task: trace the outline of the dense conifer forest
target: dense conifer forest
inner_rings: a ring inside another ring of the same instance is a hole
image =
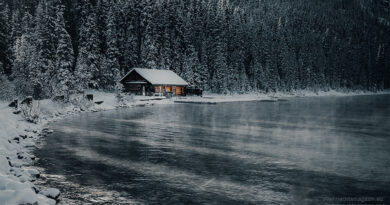
[[[289,92],[303,89],[318,90],[341,89],[382,90],[390,87],[390,4],[388,0],[210,0],[28,0],[0,0],[0,83],[2,96],[17,96],[32,95],[36,98],[49,98],[56,95],[66,95],[89,88],[105,90],[115,90],[119,78],[134,67],[141,67],[173,70],[190,83],[208,91],[219,93],[242,93],[254,91],[270,92],[275,91]]]

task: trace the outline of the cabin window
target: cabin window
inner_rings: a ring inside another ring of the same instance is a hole
[[[178,87],[180,86],[176,87],[176,95],[182,95],[182,87]]]
[[[166,86],[165,89],[166,92],[171,92],[172,91],[171,86]]]
[[[162,91],[161,86],[155,86],[155,93],[160,93]]]

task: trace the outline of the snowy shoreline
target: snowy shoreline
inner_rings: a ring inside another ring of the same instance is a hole
[[[57,204],[53,198],[58,197],[58,190],[54,189],[40,189],[34,185],[34,182],[39,175],[38,171],[29,167],[37,160],[31,153],[36,147],[37,140],[46,135],[50,134],[51,130],[46,127],[48,123],[65,117],[83,112],[84,110],[74,105],[57,103],[50,100],[43,100],[39,102],[40,110],[40,121],[36,124],[30,123],[23,119],[21,114],[17,115],[13,114],[13,109],[8,106],[9,102],[4,102],[0,101],[0,114],[1,118],[0,129],[0,201],[5,204],[24,204],[37,202],[40,204]],[[258,93],[239,95],[228,95],[206,94],[204,98],[196,97],[189,97],[166,99],[158,99],[138,97],[126,103],[125,108],[150,104],[169,104],[179,100],[185,102],[197,102],[214,103],[231,102],[254,101],[262,101],[298,97],[333,96],[381,95],[384,94],[390,94],[390,91],[384,91],[375,93],[371,92],[340,92],[334,91],[322,92],[297,91],[291,94],[285,93]],[[92,91],[88,92],[94,95],[95,101],[104,101],[101,105],[94,104],[84,111],[92,112],[117,109],[118,107],[114,93],[105,93],[96,91]],[[51,198],[45,197],[52,195]]]

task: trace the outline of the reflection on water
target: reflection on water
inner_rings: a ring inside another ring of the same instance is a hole
[[[360,203],[365,200],[384,203],[389,202],[390,188],[390,95],[384,96],[332,97],[293,99],[287,102],[265,102],[230,103],[214,105],[201,105],[179,104],[127,109],[98,113],[88,113],[54,123],[51,127],[56,131],[46,138],[44,147],[36,152],[40,159],[37,165],[44,168],[47,178],[47,185],[59,187],[63,191],[64,203],[95,204],[130,203],[143,204],[209,204],[310,203],[339,203],[347,199],[352,203]]]

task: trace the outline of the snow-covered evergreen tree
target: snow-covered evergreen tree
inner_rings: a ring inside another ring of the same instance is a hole
[[[195,82],[199,83],[200,81],[199,76],[197,80],[195,74],[195,73],[199,72],[199,68],[200,66],[197,55],[193,46],[191,45],[189,45],[186,52],[186,55],[184,56],[185,60],[183,64],[183,70],[181,75],[190,85],[194,85],[196,84]]]
[[[108,15],[107,22],[106,32],[107,38],[107,46],[106,57],[100,71],[102,76],[101,83],[102,88],[114,89],[116,84],[119,80],[121,75],[120,72],[120,68],[118,58],[119,54],[117,38],[117,24],[115,20],[115,15],[113,6],[111,7]]]
[[[16,92],[18,96],[29,96],[33,95],[34,90],[33,89],[34,84],[38,83],[39,80],[38,75],[38,69],[35,63],[36,55],[37,55],[37,51],[30,33],[26,33],[16,40],[14,48],[15,54],[13,77],[16,85]],[[30,15],[26,14],[25,17]]]
[[[206,90],[217,92],[245,92],[253,89],[263,91],[292,91],[296,89],[327,89],[331,88],[366,89],[375,90],[390,87],[389,54],[390,44],[388,32],[389,28],[383,23],[390,19],[381,5],[373,2],[351,1],[346,8],[341,1],[308,2],[303,3],[266,0],[260,1],[196,0],[190,1],[170,0],[120,1],[102,0],[58,1],[38,0],[34,1],[0,2],[0,61],[4,71],[10,80],[14,79],[19,83],[26,88],[26,94],[32,95],[34,88],[36,97],[50,97],[55,89],[47,83],[57,84],[58,48],[61,40],[64,48],[72,47],[76,58],[69,72],[75,76],[80,90],[91,88],[113,89],[118,70],[121,76],[134,67],[145,67],[173,70],[190,82]],[[65,4],[64,17],[65,29],[70,37],[70,43],[55,32],[57,15],[55,8],[61,2]],[[33,78],[25,82],[22,74],[24,71]],[[382,14],[380,22],[373,14]]]
[[[99,44],[97,26],[97,18],[92,6],[89,1],[83,1],[83,10],[85,14],[83,15],[82,24],[80,28],[79,38],[80,44],[78,50],[79,50],[77,59],[75,76],[77,77],[78,90],[82,90],[88,88],[100,88],[99,79],[99,72],[101,60],[101,56],[99,50]]]
[[[57,13],[56,28],[56,32],[58,36],[58,44],[56,52],[56,64],[55,62],[56,67],[55,72],[56,72],[55,77],[51,82],[52,87],[54,95],[58,96],[63,94],[67,100],[69,95],[69,94],[75,83],[74,78],[72,71],[74,60],[74,55],[73,48],[71,42],[71,38],[65,27],[65,22],[63,16],[63,12],[64,8],[59,5]]]
[[[8,5],[6,5],[2,2],[0,2],[0,61],[1,65],[0,70],[4,71],[4,73],[10,75],[12,71],[12,49],[11,51],[12,46],[11,25],[10,18],[10,11],[8,7]]]
[[[226,33],[225,27],[226,25],[225,18],[224,1],[219,0],[218,4],[212,5],[213,10],[211,14],[214,19],[212,22],[212,32],[211,30],[212,39],[210,39],[210,43],[212,43],[212,48],[211,48],[214,60],[212,68],[213,69],[212,86],[212,91],[219,93],[225,93],[228,91],[227,84],[227,71],[228,67],[227,60],[227,45],[225,37]]]
[[[158,56],[156,44],[153,34],[153,32],[152,25],[148,24],[147,27],[145,37],[142,44],[141,56],[142,60],[142,65],[147,68],[156,69],[157,69],[158,61]]]
[[[55,65],[56,45],[58,40],[55,32],[56,16],[52,16],[55,14],[54,7],[54,2],[50,2],[43,0],[41,0],[38,5],[36,10],[35,23],[35,31],[34,36],[36,43],[37,52],[37,57],[35,62],[37,66],[37,79],[34,83],[34,97],[40,98],[51,97],[52,91],[49,81],[55,76]]]

